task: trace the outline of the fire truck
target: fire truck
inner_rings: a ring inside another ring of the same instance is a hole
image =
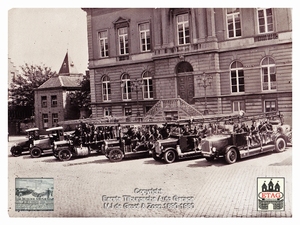
[[[250,115],[246,116],[242,111],[238,113],[218,115],[209,115],[178,121],[178,125],[186,123],[185,127],[195,126],[194,132],[192,128],[188,133],[181,129],[177,133],[173,132],[171,136],[165,140],[158,140],[155,144],[155,148],[153,151],[153,158],[157,161],[162,159],[167,163],[172,163],[178,159],[196,157],[203,157],[210,161],[220,157],[223,157],[227,163],[233,163],[240,158],[243,158],[270,151],[281,152],[285,150],[287,143],[291,144],[292,138],[291,126],[283,124],[283,115],[279,112],[264,113],[255,115]],[[257,131],[251,129],[254,125]]]

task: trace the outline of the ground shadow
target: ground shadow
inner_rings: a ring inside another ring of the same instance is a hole
[[[292,164],[292,156],[291,156],[287,158],[286,159],[281,161],[281,162],[270,164],[268,165],[271,166],[291,166]]]
[[[208,161],[205,159],[197,161],[195,164],[191,164],[187,166],[189,167],[205,167],[214,166],[219,167],[231,165],[231,164],[226,163],[226,162],[223,156],[219,158],[212,161]],[[256,158],[267,156],[275,153],[271,152],[266,152],[264,153],[263,153],[256,155],[240,159],[237,160],[234,164],[242,163],[246,161],[255,159]]]
[[[196,160],[194,164],[190,164],[186,167],[192,167],[190,168],[197,167],[209,167],[213,166],[220,167],[227,165],[224,159],[225,158],[219,158],[212,161],[208,161],[204,158],[203,158],[201,159],[197,161]]]
[[[35,158],[31,157],[31,156],[29,153],[28,155],[24,155],[23,158],[24,159],[28,160],[29,159],[34,159],[45,158],[50,156],[50,157],[54,155],[50,154],[44,154],[39,157]]]
[[[166,163],[163,159],[161,159],[157,161],[152,158],[151,160],[148,160],[144,162],[144,164],[148,164],[161,165],[167,165],[170,163]],[[196,156],[198,157],[193,157],[181,159],[174,161],[176,162],[174,162],[170,164],[179,163],[185,161],[195,160],[203,157],[199,156]]]

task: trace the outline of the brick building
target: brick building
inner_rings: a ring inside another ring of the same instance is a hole
[[[79,74],[76,69],[73,63],[69,58],[68,52],[65,57],[59,72],[57,76],[52,77],[45,82],[35,90],[34,94],[35,102],[35,123],[42,133],[48,128],[52,127],[57,126],[59,121],[74,119],[78,119],[80,117],[80,113],[77,107],[71,105],[70,101],[69,94],[74,92],[80,90],[80,83],[83,77],[83,74]]]
[[[199,111],[211,114],[228,113],[243,110],[248,114],[253,114],[275,110],[279,110],[284,113],[286,122],[291,123],[292,105],[292,22],[291,8],[165,8],[152,9],[84,8],[87,15],[89,64],[89,70],[91,81],[91,96],[93,117],[114,116],[126,116],[147,115],[148,110],[160,100],[181,98]]]

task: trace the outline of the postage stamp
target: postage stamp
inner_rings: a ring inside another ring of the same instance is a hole
[[[53,194],[54,186],[54,182],[53,178],[15,178],[15,211],[54,211],[54,198]]]
[[[258,211],[265,210],[265,211],[280,210],[284,211],[285,209],[285,179],[282,177],[260,177],[258,178],[257,179],[257,192],[258,196],[257,209]]]

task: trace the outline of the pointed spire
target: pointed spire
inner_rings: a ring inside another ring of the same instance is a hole
[[[61,67],[59,71],[59,74],[70,74],[69,66],[68,53],[69,52],[67,52],[64,59]]]
[[[73,62],[68,54],[68,50],[67,52],[64,59],[58,74],[61,75],[74,75],[78,74],[78,72]]]

